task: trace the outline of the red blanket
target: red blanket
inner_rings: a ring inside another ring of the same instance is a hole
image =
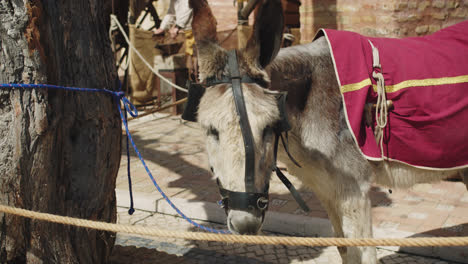
[[[318,33],[325,35],[330,46],[337,76],[344,102],[347,118],[357,144],[366,158],[372,160],[386,159],[399,161],[413,166],[444,169],[468,166],[468,20],[461,23],[448,27],[428,36],[400,39],[367,37],[351,32],[332,30],[322,30]],[[386,91],[387,100],[393,100],[394,108],[388,112],[388,123],[384,130],[383,145],[383,157],[374,137],[375,113],[372,113],[374,125],[366,125],[364,113],[365,104],[375,103],[377,98],[376,83],[372,76],[372,50],[369,39],[379,51]]]

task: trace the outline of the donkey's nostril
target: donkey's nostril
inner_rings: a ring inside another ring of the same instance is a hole
[[[210,169],[213,174],[214,172],[214,170],[212,166],[210,166]]]
[[[263,221],[263,217],[258,217],[244,211],[237,211],[233,210],[235,211],[230,211],[230,213],[227,220],[228,228],[235,233],[244,234],[253,234],[251,235],[257,234],[261,227]]]

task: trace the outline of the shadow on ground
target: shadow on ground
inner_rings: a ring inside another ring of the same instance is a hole
[[[209,171],[206,168],[208,164],[195,164],[186,160],[191,155],[206,155],[202,145],[200,149],[189,147],[190,151],[186,151],[188,142],[183,139],[179,141],[164,142],[163,138],[171,133],[175,133],[175,130],[171,130],[162,134],[157,138],[144,138],[137,133],[133,134],[132,136],[140,152],[146,161],[156,164],[178,174],[180,177],[168,183],[167,187],[185,188],[186,192],[190,192],[190,201],[197,201],[216,202],[219,198],[218,188]],[[260,246],[230,245],[229,250],[225,250],[221,243],[211,242],[208,244],[194,242],[195,247],[183,255],[189,257],[193,254],[197,256],[202,255],[210,261],[199,260],[193,263],[287,263],[294,261],[304,261],[317,258],[321,255],[321,248],[295,247],[291,249],[283,246]],[[182,146],[180,151],[173,151],[174,147],[167,151],[160,151],[156,144],[164,147],[164,145],[171,144]],[[311,200],[312,203],[316,203],[313,193],[300,189],[301,192],[306,193],[304,197],[307,200]],[[275,195],[276,201],[287,201],[293,199],[288,195]],[[205,210],[208,219],[215,218],[211,215],[211,210]],[[326,214],[320,207],[314,206],[325,218]],[[135,152],[131,150],[130,154],[136,158]],[[195,226],[190,231],[200,231]],[[157,182],[162,175],[155,175]],[[216,226],[225,230],[227,226]],[[309,215],[303,212],[296,212],[299,214]],[[205,251],[211,254],[200,254]],[[124,149],[122,154],[126,155],[126,150]],[[183,213],[185,208],[180,208]],[[288,255],[288,250],[293,253]],[[213,250],[213,248],[219,248],[219,250]],[[271,252],[279,253],[273,255]],[[281,206],[280,202],[277,206]]]
[[[422,254],[435,257],[441,258],[445,260],[449,259],[455,261],[459,261],[456,263],[468,263],[468,251],[466,246],[462,247],[401,247],[399,251],[415,254]],[[468,223],[463,223],[465,224],[460,224],[431,230],[413,235],[412,237],[462,237],[468,237]]]
[[[146,132],[132,134],[133,138],[140,152],[147,161],[158,165],[179,175],[166,184],[170,188],[185,188],[184,192],[190,192],[189,201],[196,201],[215,202],[219,199],[218,188],[208,169],[208,165],[201,155],[205,155],[201,132],[198,128],[192,127],[190,123],[180,123],[175,127],[168,129],[155,131],[153,136]],[[183,254],[184,257],[197,256],[201,255],[212,261],[199,263],[243,263],[288,263],[300,261],[304,262],[308,260],[319,258],[322,253],[322,248],[294,247],[259,245],[250,246],[240,245],[230,245],[229,250],[224,249],[225,244],[213,242],[205,243],[192,242],[195,247]],[[311,191],[301,188],[300,191],[312,210],[309,214],[301,211],[288,193],[283,195],[279,194],[272,195],[272,201],[271,210],[279,210],[283,205],[293,208],[284,212],[293,213],[299,215],[327,218],[326,213]],[[373,187],[371,191],[372,206],[392,205],[387,190]],[[213,219],[210,210],[205,210],[208,218]],[[137,130],[146,130],[145,125],[139,125]],[[147,253],[159,254],[157,250],[153,249]],[[164,175],[155,175],[157,181]],[[124,253],[126,248],[116,248]],[[175,136],[179,133],[185,133],[184,136]],[[131,155],[135,157],[135,151],[130,151]],[[192,231],[200,231],[193,226]],[[180,208],[183,213],[185,208]],[[179,259],[183,264],[184,259]],[[125,148],[122,154],[126,154]]]
[[[230,264],[236,264],[240,263],[251,264],[269,263],[273,264],[277,263],[304,262],[308,260],[317,258],[321,253],[317,248],[313,249],[308,249],[304,247],[268,246],[258,246],[234,244],[229,244],[217,242],[196,242],[195,248],[190,248],[166,242],[156,242],[150,239],[137,237],[132,238],[138,244],[144,244],[144,247],[129,245],[124,246],[116,245],[109,260],[109,264],[152,263],[162,263],[166,264],[181,263],[211,264],[215,263]],[[249,247],[254,247],[254,251],[247,252]],[[278,254],[273,254],[270,252],[277,252]],[[283,256],[278,258],[277,256]],[[218,249],[223,248],[223,250]]]
[[[111,264],[129,264],[134,263],[145,264],[162,263],[166,264],[179,263],[193,263],[185,261],[183,257],[181,257],[156,250],[157,249],[142,248],[138,248],[134,246],[118,246],[117,244],[114,248],[111,256],[108,263]]]

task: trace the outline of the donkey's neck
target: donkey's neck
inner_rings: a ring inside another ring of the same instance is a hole
[[[337,104],[341,102],[341,97],[339,91],[333,64],[327,42],[325,38],[322,37],[309,44],[296,46],[282,49],[275,60],[267,69],[271,79],[271,90],[288,91],[288,110],[293,115],[301,115],[309,111],[313,108],[320,110],[330,111],[329,107],[336,108]],[[316,101],[319,104],[311,104]]]
[[[293,128],[291,132],[296,139],[296,145],[304,150],[318,152],[326,156],[332,155],[336,146],[336,132],[347,129],[346,122],[343,118],[342,103],[341,96],[328,46],[326,40],[322,37],[309,44],[291,47],[281,50],[278,56],[268,69],[271,79],[271,90],[288,91],[288,116]]]

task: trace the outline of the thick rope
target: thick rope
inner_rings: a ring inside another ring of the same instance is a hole
[[[375,134],[375,138],[380,147],[382,157],[384,157],[383,140],[384,128],[386,127],[388,120],[388,112],[386,96],[384,77],[382,73],[382,70],[380,62],[379,53],[378,49],[375,47],[371,41],[369,41],[372,48],[373,58],[373,68],[372,77],[376,80],[377,84],[377,93],[378,95],[376,105],[375,115],[376,121]]]
[[[177,85],[173,83],[169,80],[163,76],[152,67],[139,52],[131,43],[122,26],[119,22],[117,17],[115,15],[111,14],[111,21],[114,21],[110,24],[113,26],[117,25],[116,26],[118,27],[129,46],[139,57],[148,68],[156,75],[161,79],[170,85],[178,90],[188,93],[188,90]]]
[[[118,232],[169,238],[175,238],[193,240],[201,240],[222,242],[271,245],[306,246],[391,246],[414,247],[445,246],[468,246],[468,237],[443,237],[428,238],[430,237],[410,238],[379,239],[367,238],[316,238],[294,237],[257,236],[251,235],[226,235],[197,232],[171,231],[142,226],[136,226],[117,224],[95,221],[81,219],[31,211],[3,205],[0,205],[0,212],[17,215],[19,216],[56,223],[112,232]]]

